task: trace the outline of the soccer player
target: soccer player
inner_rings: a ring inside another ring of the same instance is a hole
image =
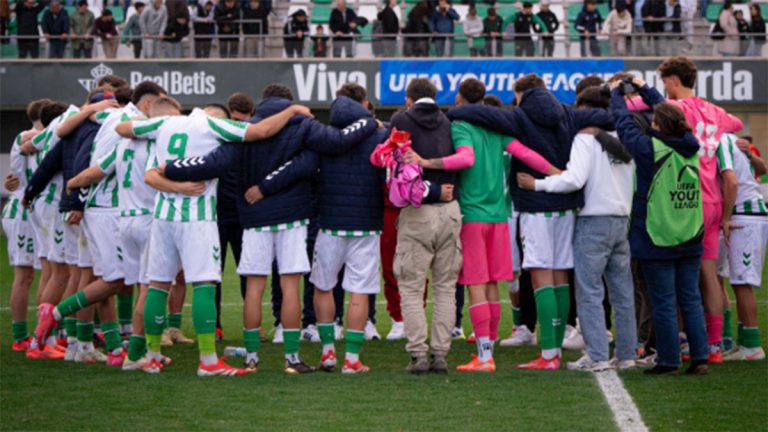
[[[155,180],[163,175],[165,164],[186,157],[202,157],[225,141],[240,142],[263,140],[279,132],[294,115],[309,115],[308,109],[302,106],[292,106],[255,125],[212,118],[197,108],[188,116],[180,116],[180,107],[176,101],[167,97],[160,97],[153,102],[150,109],[151,119],[138,121],[126,121],[117,126],[116,131],[125,138],[155,139],[156,155],[145,175],[146,183],[161,190],[157,196],[150,238],[148,277],[150,281],[144,312],[144,320],[149,362],[142,369],[149,373],[158,373],[162,370],[160,344],[164,322],[168,291],[180,268],[184,270],[185,280],[193,285],[193,317],[200,353],[198,376],[232,376],[245,374],[245,370],[234,368],[226,364],[217,357],[215,349],[215,283],[221,280],[221,252],[215,220],[216,210],[216,180],[207,182],[204,193],[196,197],[162,190]]]
[[[724,361],[755,361],[765,359],[765,353],[760,344],[760,332],[758,318],[758,308],[753,289],[761,287],[766,248],[768,244],[768,208],[763,200],[748,153],[739,148],[747,146],[743,143],[737,143],[740,139],[730,134],[724,134],[721,140],[725,146],[726,153],[730,153],[733,158],[734,171],[738,179],[738,192],[734,209],[730,235],[726,239],[728,264],[730,275],[730,282],[736,296],[739,322],[737,332],[737,348],[724,356]]]
[[[2,221],[3,229],[8,239],[7,247],[10,266],[14,268],[14,276],[10,298],[13,342],[12,350],[16,351],[25,352],[29,346],[31,339],[28,332],[27,317],[27,310],[29,302],[29,289],[34,279],[35,273],[35,266],[40,262],[36,253],[35,234],[33,230],[30,211],[21,205],[21,198],[33,171],[29,171],[28,158],[21,153],[22,137],[26,132],[38,132],[44,129],[40,119],[40,109],[51,101],[44,99],[32,101],[27,107],[27,116],[32,125],[32,129],[21,133],[14,139],[10,154],[10,173],[20,181],[16,187],[2,212]],[[46,261],[44,269],[47,279],[48,265]]]
[[[697,73],[696,65],[686,57],[679,56],[669,58],[660,65],[658,70],[669,99],[683,111],[701,147],[699,150],[705,226],[701,272],[701,281],[710,354],[709,362],[722,363],[723,294],[717,278],[716,263],[718,256],[720,225],[727,237],[730,230],[730,219],[736,197],[738,181],[733,171],[722,171],[719,180],[717,161],[723,155],[717,151],[723,133],[735,133],[742,129],[743,125],[742,121],[726,112],[721,108],[694,95]],[[721,192],[720,179],[723,183]]]
[[[573,267],[572,240],[576,209],[584,205],[583,192],[578,191],[568,194],[554,194],[521,190],[513,181],[510,189],[516,207],[520,212],[520,223],[521,237],[524,251],[523,268],[530,270],[535,292],[537,313],[541,327],[541,355],[535,361],[517,366],[521,369],[556,370],[560,367],[561,349],[570,308],[568,269]],[[506,110],[479,104],[457,107],[448,113],[453,120],[462,120],[516,137],[524,144],[543,156],[556,167],[564,167],[568,159],[573,139],[582,128],[593,126],[613,130],[613,117],[604,110],[577,110],[559,103],[547,89],[543,80],[535,74],[530,74],[516,81],[514,88],[518,105]],[[511,174],[514,178],[519,171],[527,172],[535,177],[541,175],[526,167],[513,165]]]

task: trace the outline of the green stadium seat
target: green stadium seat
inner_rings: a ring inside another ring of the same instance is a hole
[[[0,45],[0,58],[18,58],[18,46],[14,43],[10,43],[8,44]]]
[[[317,4],[322,4],[327,5],[331,4],[334,0],[313,0],[312,3]]]
[[[107,8],[112,12],[113,16],[114,19],[117,25],[119,25],[123,23],[125,19],[124,12],[123,8],[119,6],[111,6]]]
[[[600,14],[604,21],[605,20],[610,12],[610,6],[607,4],[603,3],[597,5],[596,9]]]
[[[316,5],[312,7],[311,16],[311,23],[316,24],[328,24],[330,20],[331,10],[330,6],[324,5]]]
[[[406,4],[414,4],[414,5],[419,3],[423,0],[406,0]]]

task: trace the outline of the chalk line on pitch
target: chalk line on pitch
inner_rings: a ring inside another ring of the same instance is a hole
[[[593,373],[603,394],[613,414],[615,422],[620,432],[648,432],[649,430],[643,421],[639,411],[632,398],[627,391],[615,370]]]

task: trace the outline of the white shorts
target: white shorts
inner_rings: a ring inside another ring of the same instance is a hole
[[[94,266],[94,274],[100,277],[106,282],[113,282],[124,278],[122,261],[123,261],[120,233],[118,223],[120,217],[118,209],[108,208],[92,208],[86,209],[84,217],[86,238]]]
[[[92,268],[95,275],[99,277],[103,274],[101,267],[97,266],[93,259],[91,248],[91,244],[88,239],[88,231],[85,216],[80,224],[80,235],[78,245],[78,267],[83,268]]]
[[[47,259],[52,262],[59,263],[66,263],[65,226],[62,215],[58,210],[57,206],[52,205],[39,201],[35,203],[35,212],[39,212],[39,219],[41,223],[41,228],[45,238],[45,243],[47,250]]]
[[[741,225],[743,228],[731,230],[728,253],[730,272],[730,285],[749,285],[756,288],[761,286],[761,282],[766,250],[768,243],[768,216],[751,216],[733,215],[732,222],[737,225]]]
[[[575,215],[571,210],[563,213],[554,212],[548,216],[543,213],[520,213],[520,225],[521,241],[523,249],[523,269],[539,269],[567,270],[573,268],[573,237],[575,221]]]
[[[155,219],[151,224],[149,248],[149,262],[147,270],[147,276],[149,280],[163,283],[169,283],[175,280],[180,270],[184,270],[186,283],[214,282],[218,283],[221,279],[221,252],[217,224],[213,221],[174,222]]]
[[[72,225],[65,222],[62,222],[64,229],[64,234],[63,239],[65,254],[65,264],[72,266],[77,266],[79,263],[79,248],[82,241],[81,237],[82,233],[82,227],[79,225]],[[63,214],[57,217],[63,220]]]
[[[123,257],[123,267],[125,278],[125,284],[130,286],[138,283],[147,285],[149,282],[147,275],[148,255],[150,234],[151,227],[153,220],[152,215],[142,215],[131,217],[121,217],[119,221],[119,229],[121,238]]]
[[[730,274],[729,268],[728,257],[728,250],[725,244],[724,237],[721,230],[719,237],[718,259],[716,265],[717,276],[724,278],[728,278]]]
[[[7,238],[7,244],[9,263],[11,267],[30,267],[34,265],[36,261],[34,235],[29,220],[22,220],[21,215],[17,213],[17,217],[13,219],[2,219],[2,226]]]
[[[332,291],[337,284],[339,271],[344,267],[344,276],[342,287],[350,293],[363,294],[376,294],[380,292],[380,235],[357,237],[349,237],[333,236],[323,232],[319,232],[316,240],[310,281],[319,289],[323,291]]]
[[[48,251],[49,247],[47,241],[47,236],[43,229],[43,224],[41,215],[44,211],[38,208],[42,205],[36,203],[33,210],[29,214],[29,218],[30,226],[34,236],[35,253],[37,258],[42,258],[47,259]]]
[[[304,274],[310,272],[310,265],[306,250],[307,226],[299,226],[283,230],[259,232],[254,229],[247,229],[243,231],[242,253],[240,262],[237,269],[238,274],[242,276],[268,276],[272,274],[272,263],[277,258],[278,273],[282,275],[289,274]]]
[[[518,224],[519,216],[516,212],[508,221],[510,237],[512,256],[512,268],[514,273],[519,273],[521,270],[521,252],[517,240]]]

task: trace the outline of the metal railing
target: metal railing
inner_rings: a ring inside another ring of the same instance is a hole
[[[34,53],[39,58],[51,58],[61,54],[63,58],[116,58],[125,59],[136,58],[159,59],[188,58],[268,58],[323,57],[374,58],[403,57],[551,57],[565,58],[642,56],[665,56],[677,54],[708,56],[735,56],[768,57],[764,34],[723,35],[724,40],[714,40],[711,34],[659,33],[634,32],[625,34],[610,35],[600,34],[584,37],[577,34],[556,34],[545,36],[541,34],[521,35],[505,34],[498,38],[449,34],[370,34],[341,37],[310,35],[300,39],[286,35],[208,34],[191,34],[178,42],[171,42],[160,37],[128,36],[120,35],[110,40],[94,37],[88,39],[73,37],[8,36],[0,38],[0,50],[2,57],[8,59],[27,54],[26,58],[32,58]],[[119,47],[111,57],[111,50],[117,42]]]

